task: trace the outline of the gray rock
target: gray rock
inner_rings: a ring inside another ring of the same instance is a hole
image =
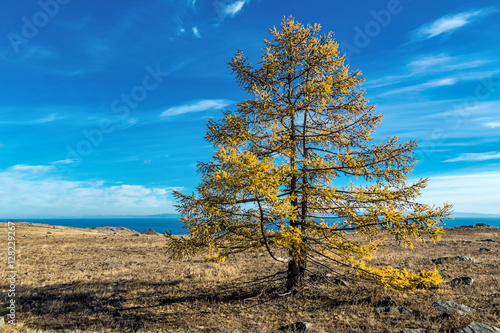
[[[463,285],[468,286],[472,286],[474,281],[475,280],[471,277],[461,277],[453,279],[450,283],[450,285],[454,287]]]
[[[397,307],[397,302],[391,297],[389,296],[383,300],[380,301],[375,304],[376,307]]]
[[[465,256],[456,256],[454,257],[443,257],[435,259],[431,259],[434,264],[442,264],[446,262],[447,261],[453,260],[460,261],[465,261],[473,263],[479,262],[474,258]]]
[[[466,315],[471,314],[476,311],[474,309],[464,305],[455,303],[450,301],[443,300],[439,300],[434,302],[433,305],[440,313],[442,315],[452,315],[455,313],[459,315]]]
[[[480,248],[479,251],[482,252],[492,252],[492,250],[488,248]]]
[[[386,313],[397,312],[403,314],[411,314],[414,312],[410,309],[405,307],[398,306],[396,301],[391,297],[390,296],[380,301],[375,304],[375,307],[374,312],[378,314],[382,313]]]
[[[300,321],[292,324],[286,325],[279,328],[279,330],[284,331],[301,332],[305,332],[309,330],[312,325],[313,324],[311,324],[307,322],[300,322]]]
[[[130,260],[129,265],[140,265],[140,262],[136,261],[131,261]]]
[[[423,333],[426,331],[422,328],[407,328],[403,329],[400,333]]]
[[[485,223],[476,223],[476,225],[474,226],[479,227],[489,227],[489,225]]]
[[[474,263],[478,262],[475,258],[466,256],[457,256],[452,258],[455,260],[460,261],[466,261]]]
[[[457,330],[454,331],[454,333],[500,333],[500,329],[494,326],[487,324],[479,323],[475,322],[471,322],[467,327]]]
[[[446,261],[450,259],[450,257],[440,257],[442,258],[432,259],[432,262],[437,265],[438,264],[442,264]]]

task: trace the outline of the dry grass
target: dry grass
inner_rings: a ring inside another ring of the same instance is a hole
[[[281,326],[300,320],[313,323],[312,332],[399,332],[405,327],[423,328],[428,332],[450,332],[475,320],[500,327],[500,228],[452,228],[437,245],[420,246],[413,251],[392,245],[375,261],[411,270],[434,269],[432,258],[461,255],[475,257],[480,263],[449,262],[438,266],[440,272],[449,276],[446,280],[462,276],[472,276],[475,280],[473,287],[453,288],[444,284],[433,290],[396,292],[361,282],[352,282],[347,287],[318,282],[313,288],[305,289],[298,297],[280,296],[282,283],[278,281],[259,284],[248,282],[272,274],[284,268],[263,254],[253,253],[238,256],[223,263],[208,262],[202,257],[180,262],[168,261],[164,248],[165,240],[163,236],[135,236],[128,234],[115,234],[83,229],[16,223],[18,273],[16,285],[17,322],[15,328],[6,323],[7,332],[272,332]],[[431,304],[438,299],[451,300],[477,309],[475,314],[463,317],[440,318]],[[379,315],[374,312],[374,304],[390,295],[400,304],[413,310],[413,314],[388,313]],[[1,289],[2,314],[6,312],[8,285],[2,268]],[[0,233],[7,249],[7,223],[0,223]],[[488,247],[492,252],[478,250]]]

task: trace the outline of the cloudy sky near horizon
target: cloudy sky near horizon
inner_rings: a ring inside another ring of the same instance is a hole
[[[256,63],[265,38],[270,39],[269,29],[280,24],[283,18],[292,15],[301,23],[321,23],[324,32],[333,31],[352,69],[362,69],[368,99],[385,116],[374,137],[379,141],[390,135],[397,135],[403,140],[418,140],[416,155],[420,160],[409,180],[429,177],[429,185],[420,201],[432,204],[453,203],[456,211],[500,214],[500,36],[500,8],[489,1],[464,1],[392,0],[361,2],[338,2],[318,0],[312,4],[297,0],[194,0],[106,1],[44,0],[28,3],[6,0],[1,14],[0,84],[0,218],[71,217],[175,213],[172,190],[179,189],[191,193],[200,181],[195,162],[210,159],[213,149],[203,140],[207,118],[220,116],[222,109],[233,109],[235,103],[247,97],[226,64],[239,48]]]

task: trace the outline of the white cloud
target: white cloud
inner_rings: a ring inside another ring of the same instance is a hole
[[[496,159],[500,159],[500,152],[488,152],[484,153],[465,153],[461,154],[457,157],[443,161],[446,162],[458,162],[462,161],[475,162],[490,160]]]
[[[161,113],[160,117],[164,117],[178,115],[188,113],[205,111],[212,110],[217,110],[225,107],[229,105],[234,103],[233,101],[222,99],[208,99],[206,100],[194,101],[181,105],[172,107],[168,109]]]
[[[487,122],[489,123],[482,124],[486,127],[492,128],[496,128],[500,127],[500,122]]]
[[[478,55],[472,55],[457,57],[451,57],[444,54],[437,54],[439,55],[424,56],[420,58],[409,63],[408,65],[412,70],[412,74],[415,74],[424,72],[424,74],[432,73],[436,73],[448,71],[461,70],[479,67],[491,61],[483,59],[470,59]]]
[[[423,57],[413,61],[407,65],[415,71],[423,71],[427,70],[432,67],[439,66],[449,63],[452,59],[452,58],[446,55],[442,54],[437,54],[439,55],[425,56]]]
[[[54,166],[38,165],[32,165],[21,164],[17,165],[14,165],[7,170],[11,170],[16,172],[37,173],[42,173],[49,172],[54,170]]]
[[[446,86],[450,86],[455,84],[459,81],[457,79],[452,77],[447,77],[449,78],[445,78],[437,79],[433,80],[419,84],[405,87],[388,91],[382,94],[382,96],[400,93],[407,92],[411,92],[427,90],[427,89]]]
[[[169,197],[171,191],[177,188],[161,187],[151,187],[140,185],[108,185],[103,181],[74,181],[62,179],[58,173],[55,165],[16,165],[0,171],[0,206],[1,218],[74,217],[101,215],[146,215],[173,212],[172,203]],[[56,161],[56,164],[65,164],[64,161]]]
[[[477,17],[481,14],[488,10],[479,10],[475,11],[468,11],[456,14],[447,15],[442,17],[438,19],[433,22],[423,25],[413,32],[415,38],[420,39],[427,39],[435,37],[444,33],[450,33],[472,22],[472,19]]]
[[[428,186],[422,192],[422,197],[417,201],[433,205],[441,205],[444,201],[454,205],[454,211],[491,214],[500,214],[500,207],[498,204],[500,201],[500,191],[497,190],[500,188],[500,172],[480,172],[476,173],[436,177],[429,177]]]
[[[198,38],[201,38],[201,35],[199,30],[196,26],[192,28],[193,35]]]
[[[492,77],[499,72],[499,69],[494,71],[475,72],[459,74],[442,78],[432,80],[422,83],[392,90],[385,92],[380,96],[390,95],[398,93],[418,91],[422,91],[433,88],[447,86],[451,86],[461,82],[479,80],[487,78]]]
[[[469,101],[466,99],[461,100],[451,101],[449,103],[453,103],[453,109],[449,111],[435,113],[427,115],[426,117],[431,118],[452,119],[450,118],[465,119],[476,118],[480,116],[485,116],[498,114],[498,110],[500,109],[500,101],[486,101],[488,102],[478,100],[476,101]],[[481,120],[485,118],[483,117],[478,119]]]
[[[61,119],[56,116],[58,115],[53,113],[43,118],[37,120],[36,122],[41,123],[46,123],[54,121],[59,119]]]
[[[239,0],[229,4],[225,4],[222,9],[223,15],[232,17],[234,16],[241,11],[244,5],[246,4],[247,0]]]
[[[73,159],[66,159],[64,160],[60,160],[51,162],[52,165],[66,165],[71,164],[77,162],[77,160]]]
[[[493,61],[479,58],[483,55],[477,54],[471,54],[452,57],[442,53],[438,54],[432,55],[421,55],[417,58],[411,61],[406,65],[405,74],[384,76],[378,79],[367,80],[365,87],[376,88],[399,84],[405,81],[413,81],[420,78],[446,72],[455,71],[461,71],[481,67]]]

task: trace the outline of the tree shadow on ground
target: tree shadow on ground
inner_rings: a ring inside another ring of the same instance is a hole
[[[57,284],[33,288],[20,286],[16,292],[16,312],[22,320],[24,326],[34,329],[41,329],[51,331],[100,331],[106,329],[112,329],[125,332],[152,331],[163,331],[169,328],[178,327],[180,319],[186,316],[186,311],[192,311],[202,315],[211,313],[209,305],[216,303],[220,305],[227,305],[257,296],[262,292],[262,285],[248,285],[241,288],[228,283],[218,285],[210,288],[201,288],[184,292],[175,288],[183,282],[178,280],[162,283],[152,283],[145,281],[133,281],[99,282],[77,282],[69,284]],[[6,308],[8,300],[2,296],[3,309]],[[6,288],[6,285],[0,285],[0,288]]]

